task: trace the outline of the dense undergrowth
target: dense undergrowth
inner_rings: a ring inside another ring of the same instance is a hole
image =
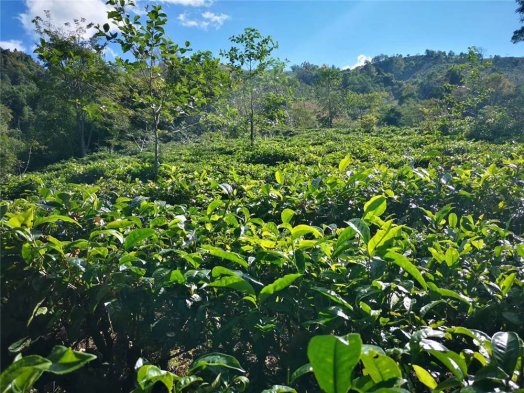
[[[36,384],[42,391],[138,391],[217,391],[326,392],[479,391],[514,391],[523,385],[524,289],[524,145],[510,142],[499,144],[458,140],[408,129],[385,129],[369,134],[345,130],[289,132],[259,142],[256,147],[214,136],[189,145],[164,147],[160,179],[152,181],[152,158],[147,154],[124,156],[101,154],[49,166],[44,172],[9,178],[2,186],[1,222],[2,244],[2,369],[18,355],[47,354],[58,344],[98,356],[70,376],[43,374]]]

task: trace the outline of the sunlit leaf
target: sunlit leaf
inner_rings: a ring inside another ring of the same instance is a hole
[[[260,302],[264,302],[267,298],[275,293],[280,291],[288,287],[300,277],[303,275],[298,273],[296,274],[289,274],[282,277],[276,280],[272,283],[263,287],[258,296]]]
[[[316,336],[311,339],[308,346],[307,352],[314,374],[321,389],[327,393],[347,393],[351,385],[352,379],[352,371],[358,363],[360,358],[362,342],[359,334],[351,334],[344,337],[330,336]]]

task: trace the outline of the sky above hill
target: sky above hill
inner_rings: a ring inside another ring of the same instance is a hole
[[[520,27],[518,15],[514,12],[518,4],[512,0],[489,1],[485,0],[455,1],[432,0],[365,0],[361,1],[279,0],[256,1],[252,0],[159,0],[169,16],[167,32],[175,42],[191,41],[193,49],[212,50],[216,55],[222,49],[230,48],[229,37],[241,33],[245,27],[255,27],[265,35],[270,35],[281,44],[276,55],[292,64],[299,64],[305,61],[317,64],[327,64],[342,67],[353,67],[376,55],[413,54],[423,53],[426,49],[465,52],[471,46],[482,48],[484,55],[524,56],[524,43],[512,44],[510,40],[513,31]],[[82,17],[94,22],[104,22],[107,8],[104,0],[0,0],[0,47],[12,49],[16,48],[31,54],[35,39],[31,19],[49,9],[56,25]],[[140,0],[137,5],[142,8],[152,1]]]

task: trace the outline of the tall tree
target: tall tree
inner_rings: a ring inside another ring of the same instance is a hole
[[[334,67],[324,66],[317,70],[315,85],[315,93],[318,103],[323,110],[323,119],[329,129],[333,126],[333,122],[336,116],[340,113],[342,105],[342,95],[341,88],[342,76],[340,70]]]
[[[86,37],[93,24],[86,24],[85,19],[75,20],[73,26],[67,23],[62,27],[57,27],[52,24],[50,14],[46,11],[46,18],[36,17],[33,21],[37,33],[40,37],[35,52],[49,72],[51,83],[52,94],[60,96],[65,104],[72,107],[76,116],[76,128],[80,155],[84,156],[89,150],[92,137],[92,129],[86,134],[87,109],[95,103],[100,95],[101,88],[109,83],[109,70],[102,56],[103,46],[99,44],[96,36]]]
[[[467,62],[457,65],[450,66],[454,71],[458,73],[457,84],[448,83],[444,85],[446,93],[440,103],[442,114],[440,117],[440,128],[442,132],[467,135],[480,112],[490,101],[493,90],[489,85],[485,83],[485,71],[491,65],[491,61],[485,61],[477,48],[473,47],[469,49]]]
[[[0,153],[0,179],[4,179],[9,174],[19,172],[20,168],[20,160],[18,159],[19,153],[25,149],[25,145],[21,138],[19,130],[14,130],[9,128],[9,124],[12,119],[12,115],[10,109],[2,104],[0,104],[0,146],[1,144]]]
[[[124,53],[131,52],[133,60],[118,58],[116,63],[131,73],[141,76],[137,92],[132,99],[146,108],[146,131],[151,130],[154,138],[154,154],[155,178],[158,174],[159,162],[159,125],[169,103],[168,97],[170,92],[167,86],[165,72],[168,66],[177,61],[177,55],[185,52],[187,48],[181,48],[165,35],[164,27],[167,22],[167,16],[159,5],[147,6],[145,16],[136,15],[132,17],[130,9],[136,5],[133,0],[120,1],[116,0],[110,0],[106,3],[115,8],[107,14],[118,32],[111,32],[111,27],[107,23],[102,26],[103,33],[109,41],[113,41],[119,44]],[[187,41],[186,47],[190,45]]]
[[[514,31],[512,38],[512,42],[515,43],[522,41],[524,41],[524,26],[521,27],[521,28]],[[523,24],[524,22],[524,0],[517,0],[518,7],[516,11],[520,16],[520,20]]]
[[[242,34],[230,37],[230,41],[236,45],[230,48],[227,52],[221,50],[221,55],[228,59],[237,79],[241,84],[242,91],[246,94],[249,105],[248,117],[251,145],[254,145],[255,133],[255,92],[256,86],[255,79],[275,64],[275,59],[271,56],[273,51],[278,48],[278,43],[273,40],[271,36],[264,37],[259,31],[253,28],[246,28]]]
[[[38,103],[41,99],[37,81],[43,79],[45,73],[44,68],[35,62],[31,56],[21,52],[1,49],[0,54],[0,74],[1,86],[0,109],[0,138],[8,138],[0,143],[2,152],[0,153],[15,159],[0,159],[4,172],[18,173],[23,168],[27,169],[32,164],[31,157],[39,147],[37,131],[34,120],[42,114],[37,112]],[[45,130],[46,134],[49,134],[49,130]]]
[[[358,120],[362,121],[364,115],[371,112],[375,114],[378,110],[385,102],[389,96],[387,92],[378,92],[366,93],[360,94],[349,91],[346,96],[346,102],[348,114],[351,118],[360,119]]]
[[[135,77],[133,100],[136,105],[142,108],[146,126],[146,132],[152,132],[154,143],[154,157],[155,177],[157,177],[160,163],[159,152],[159,134],[161,123],[171,121],[181,114],[185,114],[204,102],[207,97],[202,91],[203,86],[216,92],[219,83],[215,76],[218,71],[218,60],[210,58],[209,53],[198,53],[188,57],[182,56],[191,49],[188,40],[183,47],[176,44],[165,34],[164,28],[167,23],[167,16],[160,5],[147,6],[145,14],[141,15],[132,12],[132,8],[136,6],[134,0],[110,0],[106,3],[115,8],[107,14],[116,31],[112,31],[109,24],[98,27],[100,35],[104,35],[107,39],[120,45],[123,52],[132,54],[132,59],[117,58],[117,64]]]

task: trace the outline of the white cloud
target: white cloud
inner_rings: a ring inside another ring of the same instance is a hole
[[[0,48],[4,49],[8,49],[12,51],[16,50],[19,51],[23,52],[26,50],[21,40],[9,40],[7,41],[0,41]]]
[[[50,11],[51,21],[56,27],[63,27],[66,22],[72,23],[76,19],[84,18],[87,23],[103,24],[107,22],[107,12],[110,7],[105,4],[105,0],[24,0],[27,10],[19,15],[19,19],[26,31],[31,34],[34,34],[34,27],[32,20],[38,16],[45,18],[45,11]]]
[[[208,11],[207,11],[202,14],[202,17],[212,25],[216,27],[217,28],[221,27],[226,21],[230,19],[230,16],[226,14],[216,14],[212,12]]]
[[[342,70],[353,69],[364,65],[372,60],[372,58],[363,54],[359,54],[357,58],[357,62],[356,63],[352,65],[348,65],[341,67]]]
[[[230,16],[226,14],[216,14],[210,11],[206,11],[201,14],[201,18],[193,18],[189,17],[187,13],[180,14],[177,18],[181,25],[187,27],[194,27],[206,30],[210,27],[213,27],[217,29],[221,27],[226,21],[230,19]]]
[[[187,14],[188,13],[183,13],[178,15],[177,19],[183,27],[202,27],[201,25],[202,21],[199,21],[194,19],[190,19]]]
[[[185,6],[199,7],[206,6],[210,6],[213,2],[213,0],[157,0],[161,2],[175,4]]]

